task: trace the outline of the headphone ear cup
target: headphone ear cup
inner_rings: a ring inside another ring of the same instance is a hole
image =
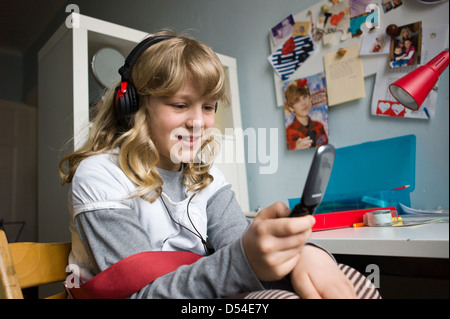
[[[134,86],[130,82],[128,85],[129,87],[127,91],[129,98],[130,106],[128,115],[134,114],[138,110],[139,106],[139,97]]]
[[[139,106],[139,97],[135,88],[130,82],[131,68],[139,57],[146,49],[154,44],[164,40],[173,38],[176,36],[158,36],[154,37],[149,37],[144,40],[135,47],[128,56],[125,61],[125,63],[118,71],[121,76],[121,81],[120,86],[116,87],[115,94],[115,102],[116,114],[119,122],[128,122],[128,118],[138,110]]]
[[[131,83],[127,83],[126,90],[123,94],[121,90],[121,86],[116,87],[116,98],[115,102],[116,106],[116,112],[119,120],[123,120],[137,111],[139,106],[139,100],[135,88]]]

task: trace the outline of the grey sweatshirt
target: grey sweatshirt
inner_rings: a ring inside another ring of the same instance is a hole
[[[241,239],[250,222],[244,215],[229,185],[222,188],[209,199],[207,205],[207,233],[210,243],[216,251],[212,254],[204,257],[191,265],[181,266],[176,270],[161,277],[134,294],[130,298],[221,298],[266,288],[291,288],[287,280],[271,283],[263,283],[257,278],[249,264],[242,246]],[[89,256],[96,266],[95,274],[99,273],[120,260],[137,253],[152,250],[148,235],[139,222],[136,212],[130,209],[102,209],[85,212],[77,215],[75,219],[75,224],[83,244]],[[171,199],[179,201],[187,197],[182,182],[182,172],[159,171],[164,181],[163,190]]]

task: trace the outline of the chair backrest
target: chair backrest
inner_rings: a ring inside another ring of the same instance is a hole
[[[8,243],[7,238],[4,231],[0,230],[0,299],[23,299],[22,289],[57,282],[62,282],[66,279],[67,275],[65,271],[68,263],[68,258],[71,248],[71,243],[34,243],[30,242],[14,243]],[[50,297],[48,298],[59,298],[64,297],[64,292]]]

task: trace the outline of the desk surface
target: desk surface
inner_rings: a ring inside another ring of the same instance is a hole
[[[409,257],[442,258],[449,258],[449,223],[430,223],[432,224],[417,225],[405,227],[370,227],[348,228],[313,232],[312,237],[312,241],[322,246],[332,253],[337,254],[362,255],[394,256]]]

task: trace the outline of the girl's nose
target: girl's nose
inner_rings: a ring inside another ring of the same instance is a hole
[[[194,127],[202,128],[204,125],[204,120],[203,116],[202,107],[191,107],[189,111],[188,117],[186,121],[186,126],[189,128],[196,128]]]

